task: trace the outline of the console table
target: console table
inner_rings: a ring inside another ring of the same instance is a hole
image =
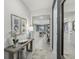
[[[5,51],[9,53],[9,59],[20,59],[19,56],[21,50],[26,46],[26,50],[28,50],[27,45],[28,47],[29,42],[31,45],[31,51],[32,49],[32,43],[33,39],[27,39],[29,40],[24,43],[20,44],[19,43],[17,47],[13,48],[12,46],[7,46],[9,47],[4,48],[4,52]]]

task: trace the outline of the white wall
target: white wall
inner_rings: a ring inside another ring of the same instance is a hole
[[[5,18],[4,27],[5,28],[4,31],[5,36],[4,34],[5,42],[5,48],[7,46],[7,42],[6,42],[9,35],[9,33],[11,30],[11,18],[10,14],[14,14],[27,19],[28,20],[32,19],[30,17],[30,12],[28,8],[29,7],[25,7],[20,0],[5,0],[5,11],[4,9],[5,13],[4,18]]]
[[[9,32],[11,31],[11,18],[10,14],[14,14],[21,17],[26,18],[28,22],[28,24],[30,24],[31,16],[31,15],[30,11],[28,7],[25,7],[25,6],[22,2],[21,0],[5,0],[5,6],[4,13],[5,11],[4,19],[5,17],[4,22],[4,45],[6,48],[9,44],[8,43],[8,39],[10,36]],[[5,59],[8,59],[7,55],[9,55],[5,53],[6,54],[5,57],[4,55]],[[21,36],[24,37],[25,37],[25,35]],[[23,38],[22,37],[22,39],[23,39]]]

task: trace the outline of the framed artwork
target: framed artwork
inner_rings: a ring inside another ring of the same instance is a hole
[[[25,32],[25,27],[26,29],[25,25],[26,27],[26,20],[24,18],[11,14],[11,31],[12,33],[10,34],[15,33],[17,35],[19,35],[24,32]]]
[[[16,33],[18,36],[21,32],[21,24],[20,17],[19,17],[15,15],[11,14],[11,31],[12,33]]]
[[[26,19],[22,19],[21,22],[21,33],[25,33],[26,31],[26,23],[27,25]]]

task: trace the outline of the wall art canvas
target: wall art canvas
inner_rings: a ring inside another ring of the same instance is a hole
[[[21,33],[25,33],[26,31],[26,23],[27,25],[26,19],[21,19]]]
[[[15,15],[11,14],[11,31],[12,33],[16,33],[18,36],[21,32],[21,18]]]
[[[26,25],[27,25],[26,19],[15,15],[11,14],[11,32],[13,33],[17,33],[15,34],[19,35],[23,33],[25,33],[26,29]]]

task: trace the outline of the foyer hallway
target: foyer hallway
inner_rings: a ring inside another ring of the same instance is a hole
[[[62,34],[58,36],[58,32],[63,32],[63,31],[57,31],[63,26],[60,26],[62,21],[61,20],[63,17],[62,18],[60,17],[61,11],[57,10],[59,9],[57,5],[61,3],[57,1],[63,1],[61,0],[5,0],[5,21],[4,28],[5,26],[4,33],[4,49],[8,50],[8,52],[6,51],[5,50],[4,55],[5,59],[60,59],[56,57],[58,57],[58,54],[61,54],[61,50],[64,50],[64,55],[65,59],[74,59],[75,57],[74,53],[75,49],[75,44],[74,39],[75,41],[74,32],[76,31],[72,29],[76,27],[72,26],[74,25],[73,22],[75,22],[75,11],[73,7],[74,7],[74,0],[66,0],[64,6],[64,20],[63,18],[64,24],[68,24],[64,26],[64,37],[63,41],[64,39],[64,46],[63,44],[64,49],[61,49],[61,43],[59,39],[61,39]],[[16,44],[23,43],[25,44],[20,44],[20,50],[19,48],[19,44],[17,47],[13,48],[13,46],[17,45],[12,41],[14,41],[13,39],[17,40],[19,42],[15,42],[18,43]],[[8,48],[6,48],[10,46],[12,46],[12,48],[8,49]],[[31,39],[31,40],[28,44],[27,42]],[[13,52],[12,53],[12,55],[8,53]],[[15,49],[15,54],[13,50]],[[13,34],[17,34],[18,35],[13,35]],[[49,43],[48,41],[49,38]],[[58,38],[59,36],[60,38]],[[60,44],[58,44],[59,42]],[[21,46],[22,45],[24,46]],[[28,48],[29,47],[31,48]],[[57,53],[58,52],[60,53]]]
[[[52,48],[51,50],[50,45],[45,38],[47,37],[43,38],[41,37],[36,39],[38,39],[38,40],[36,44],[34,45],[36,45],[32,53],[29,53],[27,59],[52,59]],[[35,41],[34,42],[35,44]]]

